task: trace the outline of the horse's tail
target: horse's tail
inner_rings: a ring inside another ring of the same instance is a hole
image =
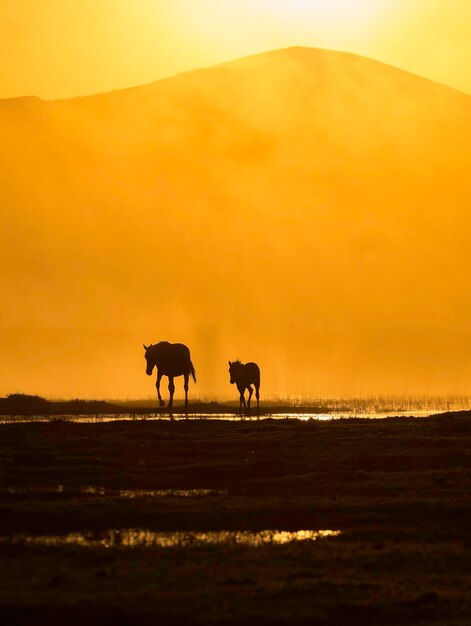
[[[192,362],[190,360],[190,373],[195,383],[196,383],[196,374],[195,369]]]

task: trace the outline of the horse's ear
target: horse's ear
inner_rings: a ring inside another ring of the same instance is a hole
[[[232,365],[231,361],[228,361],[230,367]]]
[[[148,351],[146,350],[148,350],[148,346],[147,346],[144,344],[143,343],[144,350]]]

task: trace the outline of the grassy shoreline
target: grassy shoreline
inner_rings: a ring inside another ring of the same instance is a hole
[[[351,413],[360,414],[391,414],[395,412],[399,415],[412,414],[422,412],[433,414],[468,411],[471,413],[471,397],[399,397],[374,396],[361,398],[336,398],[332,397],[304,398],[268,399],[261,402],[259,414],[266,415],[281,413],[298,414]],[[138,400],[48,399],[35,395],[16,393],[0,398],[0,415],[21,417],[34,415],[41,416],[68,415],[164,415],[168,413],[168,407],[159,407],[156,400]],[[226,414],[230,415],[239,413],[239,402],[224,400],[211,401],[193,400],[188,407],[188,412],[192,414],[222,415]],[[186,413],[183,401],[176,401],[173,413],[177,415]],[[257,410],[253,402],[252,413],[256,414]]]

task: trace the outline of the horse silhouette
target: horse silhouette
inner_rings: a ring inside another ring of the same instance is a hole
[[[196,383],[196,375],[194,367],[191,361],[190,350],[186,345],[178,343],[174,344],[167,342],[160,342],[156,344],[148,346],[144,345],[145,357],[147,363],[146,374],[151,376],[155,365],[157,368],[157,375],[156,388],[160,406],[165,406],[165,402],[162,398],[160,391],[160,384],[162,376],[167,376],[169,381],[168,389],[170,393],[170,397],[168,405],[169,410],[173,407],[173,399],[175,388],[174,381],[174,377],[184,376],[185,402],[185,407],[188,406],[188,386],[190,374]]]
[[[242,412],[242,405],[249,413],[251,399],[253,392],[252,383],[255,387],[257,404],[257,409],[259,409],[259,400],[260,396],[259,392],[260,386],[260,370],[257,364],[253,362],[251,362],[244,364],[238,360],[233,362],[229,362],[230,383],[236,385],[240,395],[240,412]],[[247,406],[245,400],[245,390],[248,389],[249,393],[247,404]]]

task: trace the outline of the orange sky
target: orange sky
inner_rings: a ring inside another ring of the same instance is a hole
[[[0,0],[0,96],[37,95],[49,99],[101,92],[155,81],[159,78],[264,51],[279,49],[208,70],[189,72],[174,79],[94,97],[43,103],[35,98],[0,102],[0,268],[0,394],[20,391],[56,397],[144,397],[154,392],[154,381],[145,376],[142,345],[165,339],[189,344],[198,374],[197,394],[208,399],[234,394],[227,380],[227,359],[253,360],[262,364],[263,397],[373,394],[468,394],[471,375],[470,213],[471,97],[377,62],[325,48],[351,51],[471,92],[470,57],[470,0],[450,2],[431,0],[122,0]]]
[[[408,70],[471,93],[471,2],[465,0],[338,0],[152,0],[1,0],[0,5],[0,98],[34,94],[47,99],[95,93],[148,82],[183,71],[214,64],[261,51],[295,45],[319,47],[355,52]]]

